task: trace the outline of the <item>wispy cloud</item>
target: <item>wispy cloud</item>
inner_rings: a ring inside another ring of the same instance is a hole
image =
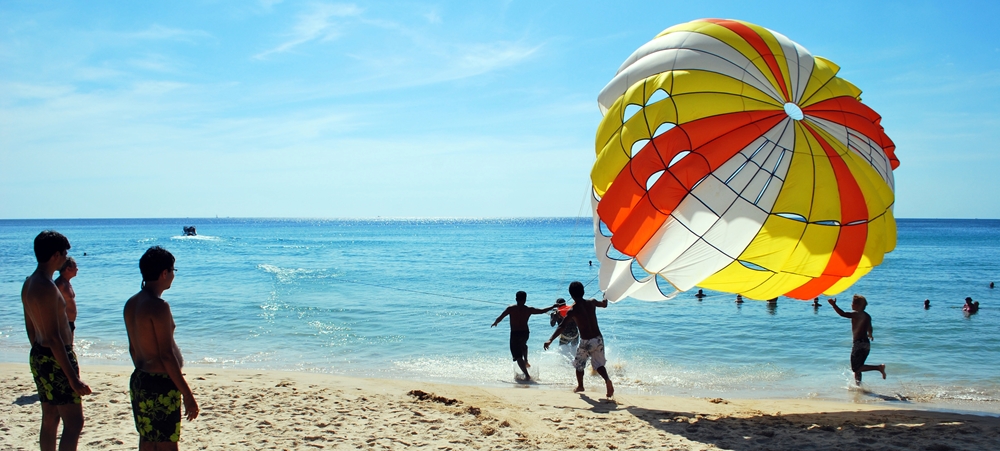
[[[463,77],[479,74],[514,65],[529,58],[537,52],[542,46],[526,46],[520,43],[504,42],[497,42],[488,44],[472,45],[462,49],[457,58],[452,62],[459,71],[459,75]]]
[[[140,58],[135,58],[128,61],[128,64],[133,67],[154,72],[159,72],[172,73],[177,71],[177,63],[170,57],[160,54],[148,54]]]
[[[300,45],[313,41],[328,41],[336,38],[341,34],[334,19],[360,16],[363,10],[355,5],[351,4],[315,4],[309,12],[300,15],[290,34],[289,39],[277,46],[254,55],[254,59],[264,59],[273,54],[286,52]]]
[[[259,0],[260,5],[267,10],[270,10],[273,6],[282,2],[284,0]]]
[[[126,38],[145,40],[170,40],[188,42],[193,42],[213,37],[210,33],[200,30],[187,30],[183,29],[166,27],[155,24],[144,30],[124,34]]]
[[[31,83],[7,82],[9,83],[0,83],[0,91],[5,93],[1,98],[17,100],[38,99],[52,99],[67,95],[74,91],[73,87],[65,84],[51,85],[46,85]]]
[[[535,57],[544,48],[544,44],[528,44],[521,42],[502,41],[473,44],[440,42],[422,38],[412,40],[415,46],[396,54],[374,54],[358,52],[348,55],[366,68],[366,77],[349,82],[340,82],[336,88],[348,92],[382,91],[430,85],[465,79],[516,66]]]
[[[434,24],[438,24],[442,23],[442,19],[440,15],[437,11],[430,11],[423,16],[428,22]]]

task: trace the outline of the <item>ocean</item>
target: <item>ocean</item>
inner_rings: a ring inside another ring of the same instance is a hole
[[[0,362],[27,362],[28,346],[19,297],[22,280],[36,268],[31,242],[40,230],[55,229],[69,237],[80,273],[73,281],[79,310],[75,344],[82,365],[130,365],[127,338],[121,314],[124,302],[140,289],[139,257],[150,245],[164,246],[177,257],[174,286],[164,293],[177,323],[176,336],[187,366],[317,372],[355,376],[493,386],[514,385],[515,366],[508,351],[508,321],[489,327],[520,289],[528,292],[528,305],[547,308],[576,279],[586,284],[587,297],[599,297],[591,218],[443,220],[214,219],[0,220]],[[709,291],[703,300],[686,291],[670,301],[646,302],[627,299],[597,311],[605,341],[609,371],[619,393],[742,398],[809,398],[1000,414],[1000,289],[988,288],[991,281],[1000,282],[1000,220],[900,219],[898,245],[879,267],[837,298],[848,311],[852,293],[866,295],[875,330],[869,364],[886,363],[888,378],[882,381],[877,372],[864,373],[864,390],[855,389],[848,362],[851,345],[850,321],[836,315],[830,306],[782,298],[773,306],[754,300],[737,306],[734,295]],[[529,388],[567,390],[576,385],[567,348],[542,351],[542,344],[553,331],[546,314],[530,320],[529,360],[537,380]],[[960,309],[967,295],[982,303],[980,312],[969,316]],[[603,393],[601,379],[588,370],[588,390]],[[198,236],[183,236],[182,226],[197,226]]]

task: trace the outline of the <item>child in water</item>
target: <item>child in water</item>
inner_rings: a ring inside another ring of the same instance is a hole
[[[879,371],[884,379],[886,378],[885,365],[866,365],[865,361],[870,353],[870,342],[873,338],[873,330],[870,315],[864,311],[867,305],[866,299],[860,295],[854,295],[852,302],[852,313],[845,312],[837,306],[836,299],[828,299],[830,304],[840,316],[851,319],[852,324],[853,342],[850,360],[851,369],[854,373],[856,384],[861,385],[862,373],[866,371]]]

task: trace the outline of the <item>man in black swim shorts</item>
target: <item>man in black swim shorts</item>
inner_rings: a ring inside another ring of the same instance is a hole
[[[84,422],[81,396],[90,394],[91,390],[80,378],[79,365],[72,349],[73,337],[68,318],[66,302],[52,279],[52,275],[67,261],[70,245],[65,236],[53,231],[43,231],[34,239],[34,251],[38,265],[36,269],[24,282],[21,295],[25,318],[25,325],[30,344],[29,363],[41,402],[42,418],[39,441],[40,448],[44,450],[55,450],[60,422],[64,428],[58,442],[60,449],[76,449]]]
[[[515,296],[516,304],[508,306],[500,316],[495,321],[490,327],[494,327],[505,317],[510,315],[510,324],[511,328],[510,341],[510,350],[514,361],[516,361],[524,376],[525,380],[531,380],[527,370],[530,366],[527,361],[528,351],[527,342],[530,334],[528,326],[528,320],[531,315],[545,313],[555,308],[556,304],[544,309],[539,309],[531,307],[525,305],[526,301],[526,292],[522,291],[518,291]]]
[[[130,380],[130,394],[136,430],[139,434],[139,450],[177,450],[181,429],[181,404],[183,403],[185,416],[190,421],[198,417],[199,409],[192,392],[181,372],[183,364],[181,353],[174,339],[175,324],[168,303],[161,298],[163,292],[171,287],[174,277],[174,256],[160,246],[153,246],[140,259],[139,266],[143,279],[141,291],[130,298],[125,304],[123,315],[129,340],[130,352],[135,368]]]
[[[82,400],[80,395],[73,390],[62,368],[56,360],[50,348],[34,345],[31,349],[29,355],[29,364],[38,392],[40,401],[55,405],[81,404]],[[69,359],[72,373],[79,377],[79,364],[72,346],[66,346],[65,350]]]
[[[136,429],[140,436],[140,442],[166,442],[177,443],[180,437],[181,417],[181,393],[170,379],[169,375],[161,373],[150,373],[137,369],[132,374],[130,380],[130,395]]]

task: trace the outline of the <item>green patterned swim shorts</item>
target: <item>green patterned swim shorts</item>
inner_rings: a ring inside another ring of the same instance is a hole
[[[181,423],[181,394],[167,374],[157,373],[150,373],[137,369],[132,374],[130,380],[130,395],[135,425],[140,437],[140,442],[178,442],[180,437]]]
[[[56,360],[50,348],[33,345],[29,354],[29,365],[37,388],[40,401],[55,405],[81,404],[81,397],[74,392],[65,373]],[[72,346],[65,346],[74,373],[79,377],[79,366]]]

